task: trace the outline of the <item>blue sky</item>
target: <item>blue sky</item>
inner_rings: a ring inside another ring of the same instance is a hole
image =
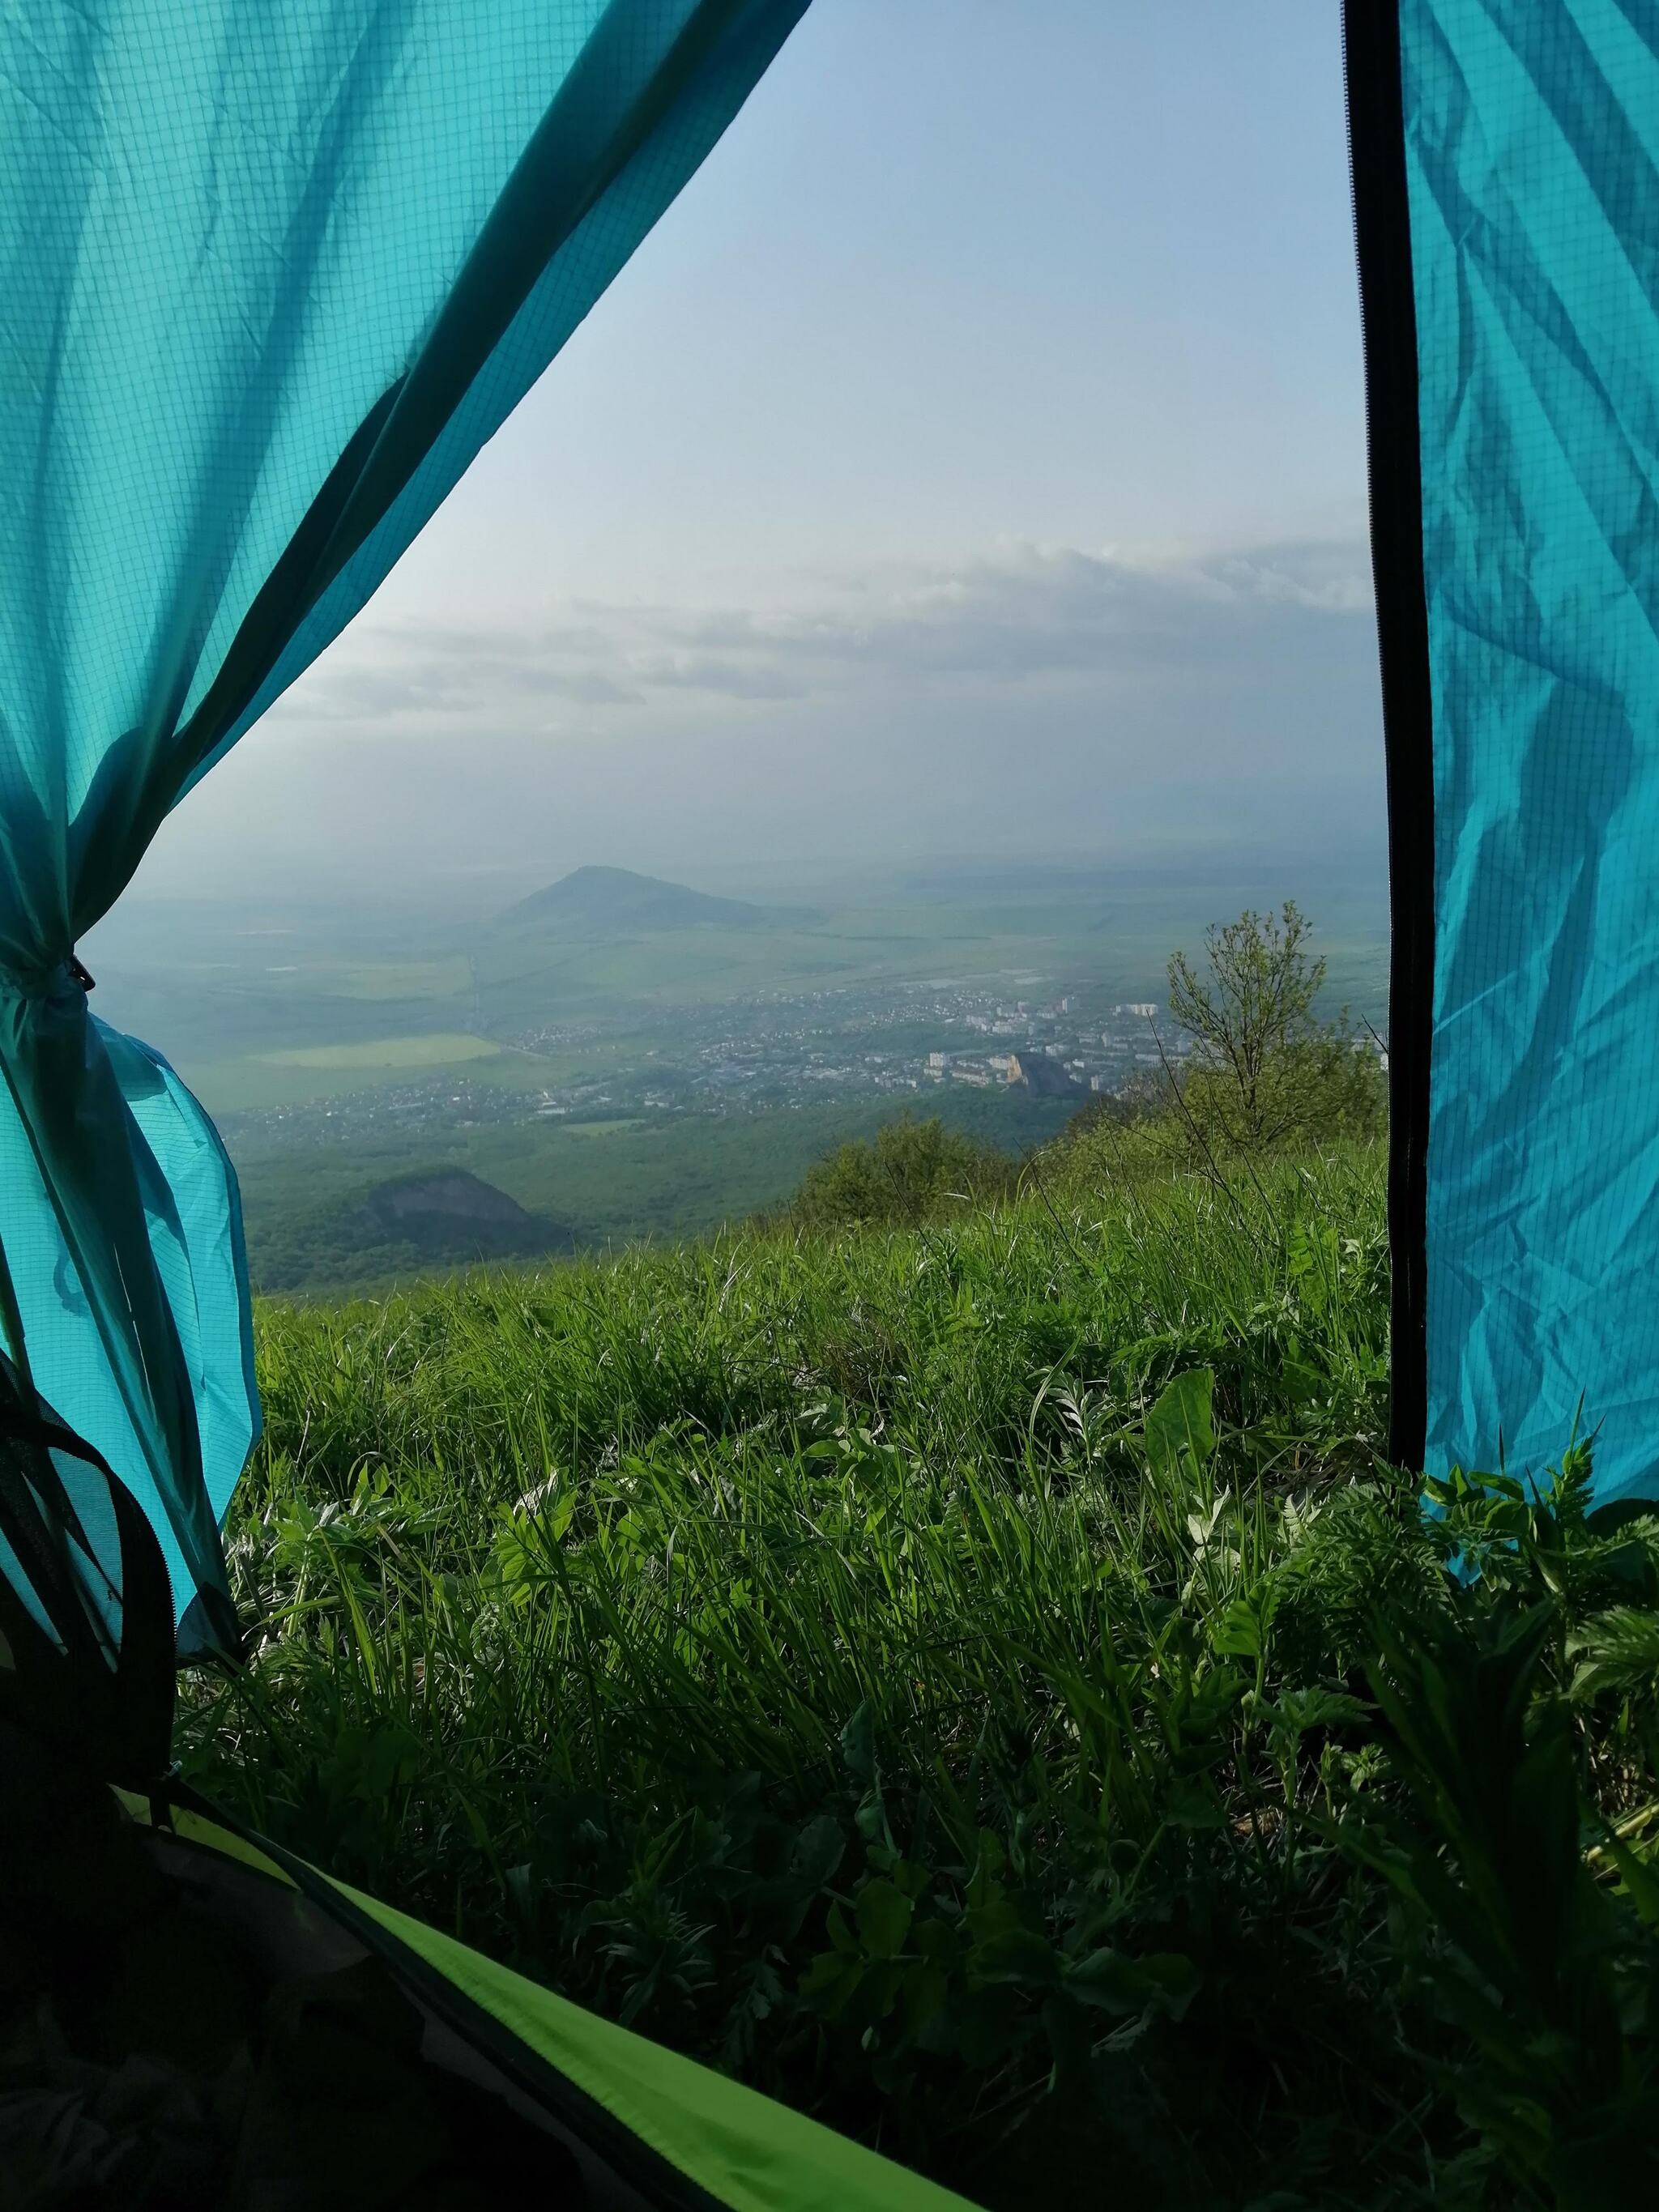
[[[818,0],[726,141],[353,629],[174,818],[142,880],[158,890],[206,870],[233,820],[244,840],[237,877],[338,867],[536,875],[597,860],[694,876],[796,854],[1165,850],[1321,835],[1374,866],[1380,854],[1380,738],[1364,547],[1362,401],[1334,0]]]

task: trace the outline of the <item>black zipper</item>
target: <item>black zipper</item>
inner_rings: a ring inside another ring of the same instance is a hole
[[[1422,1467],[1426,1431],[1426,1190],[1435,946],[1432,709],[1424,558],[1419,381],[1397,0],[1343,0],[1342,47],[1366,394],[1368,500],[1385,736],[1390,884],[1389,1231],[1392,1261],[1390,1456],[1397,1465]]]

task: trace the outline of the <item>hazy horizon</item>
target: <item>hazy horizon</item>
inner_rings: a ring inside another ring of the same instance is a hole
[[[971,859],[1293,863],[1308,851],[1380,884],[1384,859],[1380,719],[1364,518],[1363,415],[1335,10],[1303,0],[1252,15],[1200,3],[1143,12],[1040,0],[1013,25],[992,0],[819,0],[716,154],[356,624],[167,825],[132,891],[135,902],[423,885],[443,902],[470,883],[528,884],[602,861],[696,883]]]

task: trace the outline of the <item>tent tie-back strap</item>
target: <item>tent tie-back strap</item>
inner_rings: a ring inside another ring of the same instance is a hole
[[[60,959],[23,967],[9,965],[0,959],[0,995],[33,1001],[44,1001],[64,996],[70,987],[84,996],[95,988],[95,980],[73,950]]]
[[[238,1637],[216,1522],[258,1430],[234,1173],[208,1117],[160,1055],[98,1020],[89,1009],[87,970],[73,953],[25,964],[13,943],[0,973],[0,1174],[7,1265],[15,1294],[4,1331],[44,1401],[58,1413],[73,1404],[76,1428],[132,1492],[156,1533],[181,1611],[180,1648],[234,1650]]]

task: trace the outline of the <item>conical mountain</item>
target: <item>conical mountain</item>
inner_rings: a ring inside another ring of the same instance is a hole
[[[593,940],[703,928],[754,929],[776,925],[777,911],[749,902],[711,896],[668,881],[618,867],[586,865],[514,904],[495,924],[497,933]],[[789,919],[798,926],[807,918],[802,910],[792,910]]]

